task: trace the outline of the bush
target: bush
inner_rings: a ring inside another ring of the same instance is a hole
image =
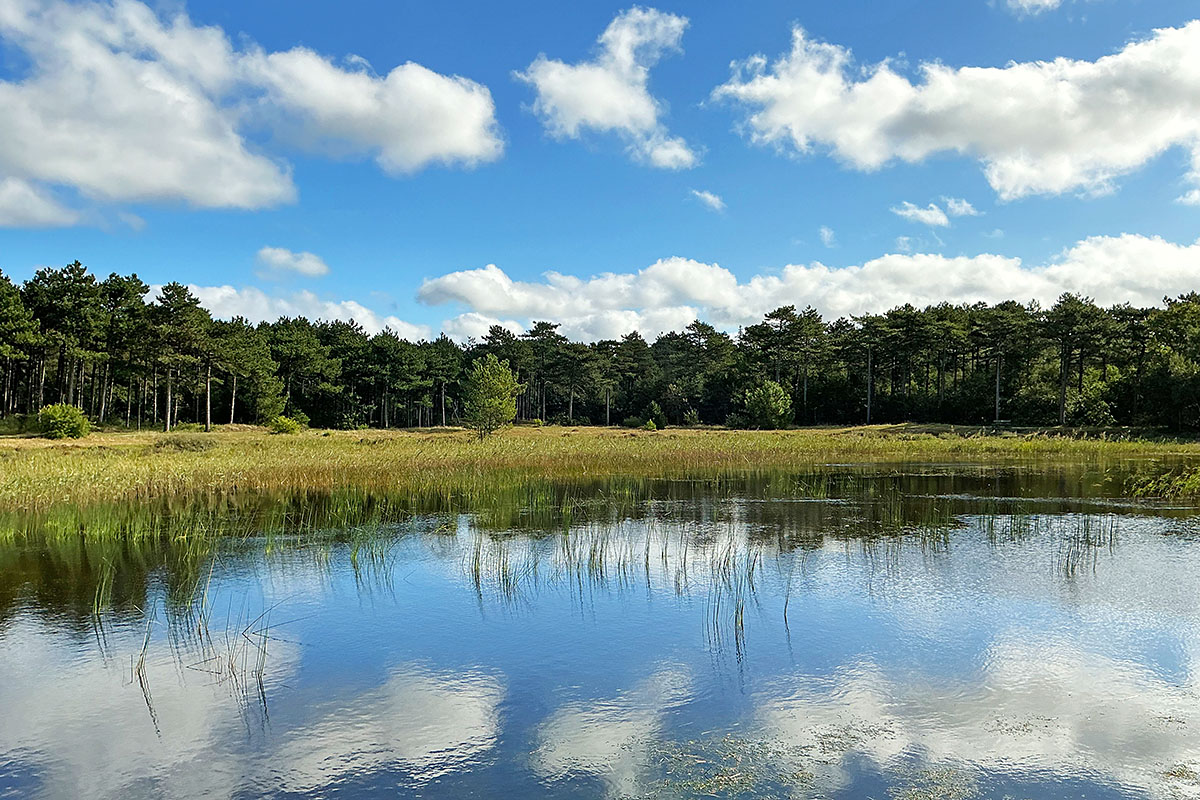
[[[643,430],[650,431],[654,431],[658,430],[658,426],[656,424],[653,419],[648,419],[645,423],[641,428]]]
[[[153,448],[156,452],[170,451],[175,452],[202,452],[213,448],[216,444],[211,438],[191,435],[169,434],[155,440]]]
[[[624,419],[622,423],[623,427],[630,428],[639,428],[643,427],[646,420],[644,418],[636,416],[629,416]]]
[[[698,412],[694,409],[690,408],[683,414],[683,425],[690,427],[695,427],[700,425],[700,420]]]
[[[644,419],[655,422],[656,429],[667,427],[667,419],[661,407],[657,401],[651,401],[646,410]]]
[[[37,416],[32,414],[12,414],[0,420],[0,434],[20,434],[39,430]]]
[[[268,423],[268,427],[271,433],[276,434],[295,434],[300,432],[303,427],[300,422],[295,419],[282,415],[274,418]]]
[[[542,419],[538,418],[535,418],[529,421],[529,423],[532,427],[543,427],[544,424]]]
[[[82,438],[90,432],[90,423],[80,408],[67,404],[55,404],[43,408],[38,415],[38,427],[43,436],[50,439],[75,438]]]
[[[792,407],[790,398],[782,386],[773,381],[766,381],[758,386],[747,391],[745,397],[745,407],[747,420],[752,427],[760,429],[778,429],[786,426],[792,420]]]

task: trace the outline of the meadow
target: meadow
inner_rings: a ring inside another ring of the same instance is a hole
[[[912,462],[1084,462],[1134,460],[1152,464],[1200,461],[1200,445],[1195,442],[1059,435],[1052,433],[997,433],[975,428],[903,425],[756,432],[715,429],[674,429],[652,432],[606,428],[516,427],[479,443],[466,431],[451,428],[416,431],[308,431],[295,435],[274,435],[247,425],[207,433],[101,432],[81,440],[56,442],[30,437],[0,437],[0,511],[29,512],[55,507],[221,494],[322,491],[351,487],[375,491],[437,492],[525,479],[572,480],[617,476],[716,475],[748,470],[779,469],[837,463]]]

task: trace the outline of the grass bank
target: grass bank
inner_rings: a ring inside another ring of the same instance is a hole
[[[795,467],[848,462],[961,462],[1010,461],[1087,462],[1127,459],[1200,460],[1200,444],[1068,437],[1043,433],[994,435],[979,430],[921,426],[877,426],[765,432],[671,429],[655,432],[594,428],[517,428],[480,443],[461,430],[411,431],[308,431],[292,436],[274,436],[257,429],[219,430],[212,433],[100,433],[72,443],[0,436],[0,511],[37,511],[56,506],[157,499],[204,494],[335,489],[350,486],[383,491],[440,491],[498,478],[582,478],[621,475],[649,476]]]

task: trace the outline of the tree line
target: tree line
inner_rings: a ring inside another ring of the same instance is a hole
[[[827,320],[811,307],[782,306],[732,335],[700,321],[648,341],[637,333],[594,343],[571,341],[551,322],[539,321],[520,335],[499,326],[462,346],[443,335],[430,341],[410,342],[387,330],[371,335],[355,322],[285,318],[254,324],[243,318],[214,319],[184,284],[168,283],[148,302],[149,286],[136,275],[96,277],[77,261],[62,268],[44,268],[19,286],[0,272],[0,417],[35,414],[51,402],[75,405],[100,424],[134,428],[266,421],[282,415],[327,428],[445,426],[461,420],[467,373],[477,359],[490,355],[508,364],[518,382],[517,420],[577,424],[725,424],[751,427],[900,421],[1094,426],[1133,425],[1190,431],[1200,427],[1200,294],[1165,299],[1162,308],[1100,307],[1086,297],[1065,293],[1048,309],[1033,303],[903,305],[883,313]]]

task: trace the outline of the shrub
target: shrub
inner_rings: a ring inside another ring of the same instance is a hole
[[[630,428],[642,428],[646,420],[644,418],[636,416],[629,416],[624,419],[622,423],[623,427]]]
[[[646,410],[645,415],[645,419],[655,422],[656,428],[665,428],[667,425],[667,419],[661,407],[657,401],[651,401]]]
[[[467,372],[463,385],[464,422],[468,428],[476,432],[480,441],[512,422],[516,415],[516,398],[524,388],[517,380],[506,361],[499,361],[492,353],[473,362]]]
[[[175,452],[201,452],[213,448],[216,444],[212,439],[201,436],[169,434],[155,440],[153,448],[156,452],[170,451]]]
[[[38,430],[38,420],[36,415],[30,414],[12,414],[0,420],[0,434],[19,434]]]
[[[72,438],[82,438],[90,432],[90,423],[80,408],[67,404],[55,404],[43,408],[38,415],[38,424],[39,430],[45,438],[53,439]]]
[[[276,434],[295,434],[300,432],[302,426],[300,422],[292,418],[280,415],[274,418],[268,423],[268,427],[271,433]]]
[[[700,422],[699,413],[694,409],[690,408],[683,414],[683,423],[685,426],[692,427],[699,426]]]
[[[645,423],[641,428],[643,430],[650,431],[654,431],[658,430],[658,426],[656,424],[653,419],[647,419]]]
[[[758,386],[747,391],[745,397],[746,416],[751,427],[762,429],[775,429],[782,428],[792,420],[792,407],[790,398],[782,386],[773,381],[766,381]]]

